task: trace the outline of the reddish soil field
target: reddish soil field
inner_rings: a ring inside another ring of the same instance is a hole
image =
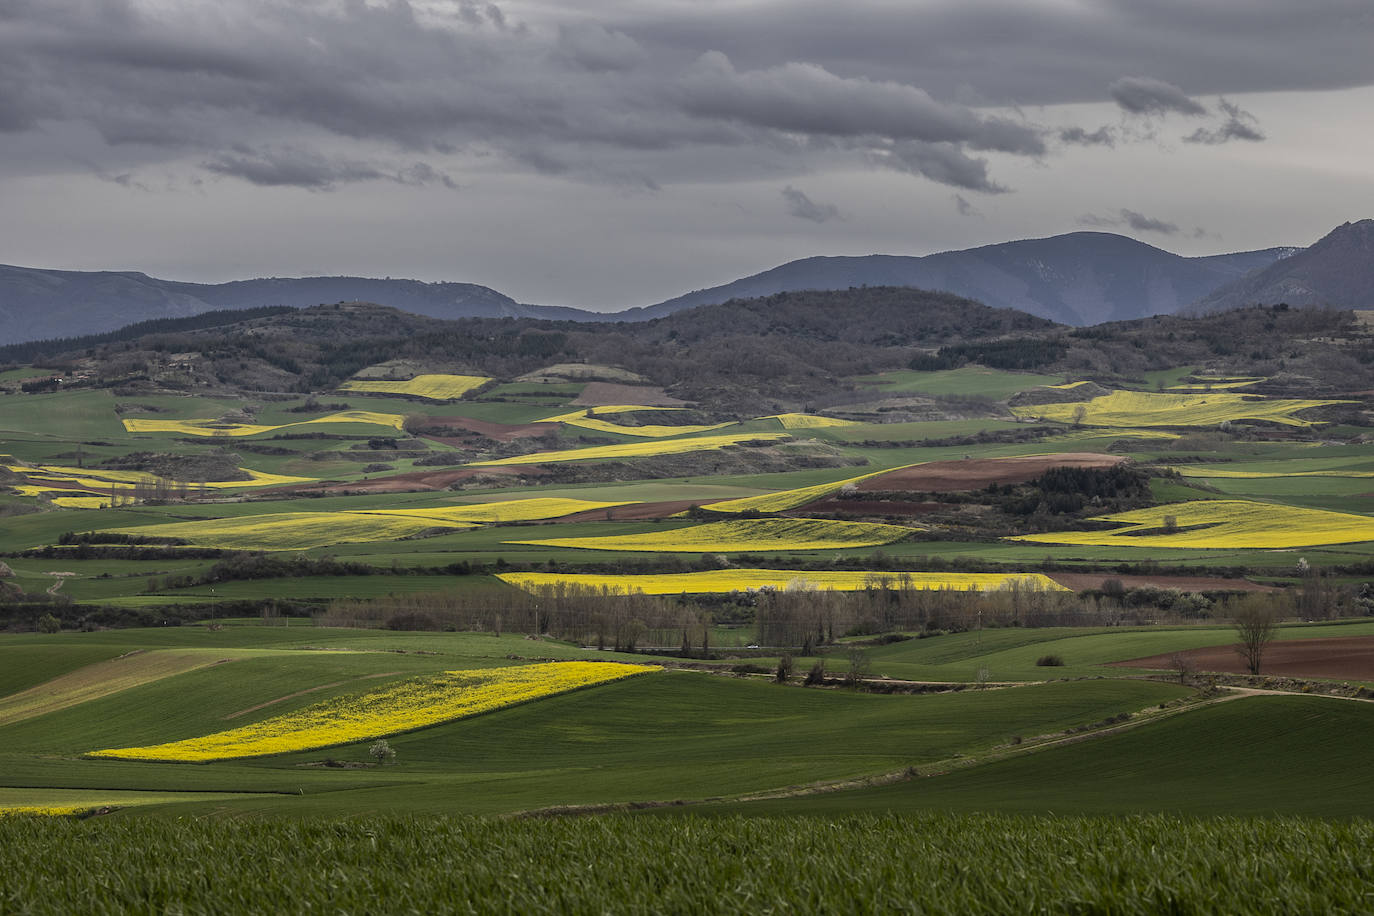
[[[982,489],[992,484],[1020,483],[1031,480],[1056,467],[1109,468],[1124,460],[1123,456],[1093,453],[1061,453],[1056,455],[930,462],[914,467],[895,471],[858,482],[859,491],[895,491],[950,492]]]
[[[570,403],[574,406],[591,407],[596,406],[631,405],[667,407],[685,406],[688,402],[666,395],[662,388],[594,381],[587,384],[581,394]]]
[[[903,516],[917,516],[952,508],[950,505],[936,502],[908,502],[888,500],[847,500],[827,498],[803,506],[796,510],[797,514],[826,513],[853,515]]]
[[[462,417],[445,417],[425,416],[418,421],[418,425],[425,427],[446,427],[465,430],[499,441],[510,441],[515,439],[541,436],[556,428],[556,424],[540,423],[518,424],[504,424]],[[447,441],[441,438],[437,441]]]
[[[1118,575],[1111,573],[1070,573],[1054,572],[1048,574],[1053,580],[1066,587],[1077,591],[1100,588],[1104,580],[1111,579],[1119,580],[1126,589],[1144,587],[1173,588],[1188,592],[1221,591],[1278,591],[1275,587],[1256,584],[1247,580],[1216,577],[1154,576],[1146,575]]]
[[[646,520],[666,518],[687,510],[694,505],[700,505],[700,501],[680,501],[653,502],[638,503],[610,508],[611,518],[615,520]],[[607,509],[600,509],[581,512],[555,519],[559,522],[578,522],[607,520]]]
[[[1337,637],[1272,642],[1264,651],[1260,673],[1267,675],[1301,678],[1343,679],[1361,681],[1374,681],[1374,637]],[[1182,653],[1194,661],[1201,672],[1248,673],[1244,663],[1231,644],[1192,650]],[[1112,663],[1118,667],[1169,669],[1171,665],[1168,654]]]

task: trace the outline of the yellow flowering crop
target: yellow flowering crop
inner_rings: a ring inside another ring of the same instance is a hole
[[[56,817],[77,815],[97,807],[92,805],[9,805],[0,807],[0,818],[12,816]]]
[[[531,592],[550,587],[574,586],[625,594],[641,593],[651,595],[726,593],[767,587],[787,591],[810,590],[858,591],[873,588],[934,590],[991,591],[1015,587],[1049,591],[1068,590],[1043,574],[1017,573],[988,573],[970,574],[938,572],[798,571],[758,569],[725,569],[701,572],[652,575],[620,575],[531,573],[505,573],[497,576],[509,584]]]
[[[474,462],[469,466],[488,466],[534,464],[570,461],[627,458],[675,454],[706,450],[716,450],[744,442],[788,438],[788,433],[757,433],[751,432],[688,438],[650,441],[535,453],[488,461]]]
[[[449,400],[461,398],[465,393],[491,381],[489,377],[443,374],[423,374],[404,381],[369,379],[354,379],[345,382],[340,386],[340,390],[365,393],[400,394],[435,400]]]
[[[845,420],[801,413],[785,413],[787,414],[771,415],[758,419],[777,419],[785,429],[823,428],[836,427],[843,427],[857,425],[854,421]]]
[[[409,517],[370,512],[289,512],[253,516],[200,520],[114,529],[107,532],[156,539],[176,539],[198,547],[240,550],[293,550],[329,546],[336,544],[396,540],[413,536],[437,527],[457,529],[473,527],[470,523],[427,517]]]
[[[547,418],[537,422],[560,423],[603,432],[647,438],[662,438],[707,432],[736,424],[726,423],[707,425],[652,425],[630,426],[599,419],[599,415],[605,415],[652,410],[680,410],[685,408],[650,407],[631,405],[613,405],[570,412]]]
[[[50,500],[53,504],[61,508],[82,509],[96,509],[108,507],[110,503],[110,497],[94,496],[53,496]]]
[[[488,669],[459,670],[408,679],[366,694],[340,697],[250,725],[197,738],[151,746],[96,750],[85,756],[138,760],[197,762],[254,757],[318,749],[395,735],[586,687],[660,670],[659,666],[573,661]]]
[[[568,498],[530,498],[465,505],[457,505],[391,510],[364,510],[362,514],[431,519],[447,522],[503,522],[553,519],[581,512],[614,507],[629,504],[624,502],[601,502]]]
[[[1200,500],[1166,505],[1103,516],[1094,521],[1121,523],[1122,528],[1106,531],[1072,531],[1025,535],[1011,539],[1034,543],[1155,548],[1278,549],[1358,542],[1374,540],[1374,517],[1242,500]],[[1171,533],[1164,528],[1166,516],[1173,517],[1175,530]]]
[[[894,525],[810,519],[770,518],[721,521],[672,530],[640,534],[511,541],[506,543],[600,550],[662,552],[738,552],[837,549],[873,546],[891,543],[910,535],[913,529]]]
[[[1153,393],[1119,390],[1087,401],[1030,405],[1011,408],[1013,413],[1022,418],[1037,418],[1068,423],[1078,422],[1092,426],[1119,427],[1176,426],[1211,426],[1227,421],[1251,419],[1266,420],[1292,426],[1308,426],[1312,423],[1292,416],[1295,412],[1308,408],[1349,402],[1330,400],[1309,400],[1262,398],[1230,392],[1176,393]],[[1085,411],[1078,417],[1080,407]]]
[[[148,472],[98,469],[85,469],[50,465],[32,466],[13,464],[0,464],[4,468],[14,473],[23,475],[36,484],[64,484],[66,488],[79,487],[108,494],[112,488],[120,492],[132,492],[137,485],[156,484],[162,479]],[[315,479],[272,474],[241,468],[251,479],[244,481],[226,481],[186,482],[196,488],[223,489],[258,487],[308,482]],[[34,495],[44,487],[30,487],[26,495]]]
[[[349,423],[384,426],[400,431],[403,427],[405,418],[401,415],[361,410],[348,410],[304,421],[275,425],[246,424],[223,422],[213,419],[167,420],[143,418],[129,418],[122,421],[127,431],[135,433],[172,433],[208,437],[232,437],[251,436],[283,429],[308,425]]]
[[[1374,471],[1365,471],[1349,469],[1265,471],[1254,471],[1198,465],[1187,465],[1170,467],[1182,476],[1190,478],[1224,478],[1247,479],[1307,477],[1364,478],[1374,478]]]
[[[854,484],[867,479],[917,465],[908,465],[897,468],[887,468],[850,478],[827,483],[707,504],[703,507],[718,512],[781,512],[793,509],[837,492],[847,484]]]

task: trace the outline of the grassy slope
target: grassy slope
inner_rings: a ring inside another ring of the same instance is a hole
[[[1075,813],[1175,812],[1193,814],[1301,814],[1334,817],[1374,817],[1374,798],[1368,790],[1368,763],[1374,751],[1374,704],[1310,697],[1253,697],[1222,703],[1107,737],[1053,748],[940,776],[886,787],[807,798],[733,806],[728,810],[764,814],[834,814],[864,811],[963,810]]]

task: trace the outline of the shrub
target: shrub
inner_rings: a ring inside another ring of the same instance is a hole
[[[50,613],[46,613],[38,618],[37,625],[39,632],[46,634],[54,634],[59,632],[61,628],[61,621],[54,615]]]
[[[824,659],[818,659],[805,676],[804,683],[805,686],[811,686],[824,683],[826,677],[825,664]]]
[[[1049,654],[1039,657],[1035,664],[1040,667],[1063,667],[1065,663],[1061,655],[1054,654]]]

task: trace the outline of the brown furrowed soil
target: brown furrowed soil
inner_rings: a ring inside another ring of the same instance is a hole
[[[1271,642],[1263,653],[1261,674],[1300,678],[1342,679],[1374,682],[1374,637],[1335,637]],[[1199,672],[1249,673],[1244,662],[1231,644],[1190,650],[1181,653],[1192,660]],[[1169,654],[1112,663],[1115,667],[1123,667],[1167,670],[1173,667]]]
[[[1119,575],[1112,573],[1075,573],[1054,572],[1046,574],[1059,584],[1076,591],[1088,589],[1100,589],[1105,580],[1117,580],[1127,589],[1150,587],[1165,589],[1176,589],[1187,592],[1226,591],[1279,591],[1276,587],[1257,584],[1244,579],[1196,576],[1183,576]]]
[[[663,407],[674,407],[685,406],[688,402],[667,395],[662,388],[594,381],[587,384],[579,396],[569,403],[574,406],[592,407],[597,406],[628,405]]]
[[[1122,456],[1097,453],[1078,453],[1074,452],[1040,456],[936,461],[894,471],[858,482],[857,487],[862,492],[903,491],[932,492],[952,492],[982,489],[992,484],[1009,484],[1029,481],[1056,467],[1109,468],[1125,460]]]

